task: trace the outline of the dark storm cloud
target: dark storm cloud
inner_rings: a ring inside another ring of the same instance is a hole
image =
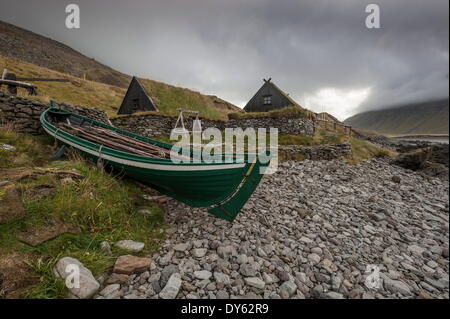
[[[204,0],[167,0],[155,1],[133,0],[124,1],[72,0],[81,7],[81,30],[66,30],[64,24],[66,3],[62,1],[39,1],[33,2],[17,0],[1,7],[0,18],[67,43],[80,51],[124,72],[157,79],[217,95],[243,106],[262,83],[262,78],[272,77],[276,83],[300,102],[318,111],[321,107],[334,112],[342,118],[358,111],[414,101],[420,101],[448,96],[448,1],[389,0],[377,1],[381,9],[381,29],[366,29],[365,24],[365,8],[371,1],[350,0],[272,1],[266,0],[226,1]],[[334,90],[338,97],[325,93]]]

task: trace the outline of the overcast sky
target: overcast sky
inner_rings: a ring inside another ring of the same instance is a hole
[[[150,78],[216,95],[242,107],[263,83],[262,78],[270,78],[300,104],[315,111],[328,111],[342,120],[356,112],[409,102],[448,97],[449,40],[448,0],[376,0],[380,7],[381,29],[366,29],[366,5],[375,1],[349,0],[102,0],[75,0],[71,1],[53,0],[0,0],[0,19],[62,42],[91,57],[125,73]],[[70,30],[65,27],[65,7],[70,3],[78,4],[81,11],[81,29]]]

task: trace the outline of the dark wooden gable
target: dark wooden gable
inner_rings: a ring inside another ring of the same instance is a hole
[[[247,112],[266,112],[271,110],[280,109],[288,106],[299,105],[294,101],[290,97],[274,84],[271,81],[271,79],[265,80],[264,78],[264,84],[250,100],[243,109]]]
[[[136,112],[145,111],[156,111],[158,110],[150,96],[147,93],[145,89],[136,77],[133,77],[120,107],[118,114],[132,114]]]

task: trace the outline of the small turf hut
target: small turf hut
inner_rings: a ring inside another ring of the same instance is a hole
[[[158,110],[156,106],[151,98],[147,93],[145,89],[139,81],[137,77],[133,77],[117,114],[132,114],[136,112],[145,111],[156,111]]]
[[[243,109],[247,112],[265,112],[290,106],[299,106],[297,103],[271,81],[271,77],[268,80],[264,79],[264,83],[260,89],[256,93],[249,101]]]

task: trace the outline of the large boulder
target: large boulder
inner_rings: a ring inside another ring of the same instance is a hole
[[[449,167],[442,164],[433,162],[427,162],[425,166],[423,167],[422,172],[428,176],[437,177],[443,180],[448,180],[449,178]]]
[[[427,162],[430,158],[432,154],[432,148],[424,148],[416,150],[410,152],[401,154],[393,160],[393,164],[400,166],[404,168],[414,170],[418,170],[424,168]]]
[[[53,270],[55,275],[65,280],[70,275],[74,275],[73,268],[69,268],[69,266],[77,266],[79,270],[79,286],[68,286],[70,292],[70,296],[79,299],[88,299],[92,297],[100,289],[100,285],[94,277],[89,269],[84,266],[81,262],[74,258],[70,257],[64,257],[57,262]],[[70,281],[71,284],[75,284],[76,280],[74,281]]]
[[[441,164],[447,167],[448,169],[449,165],[449,145],[447,144],[438,144],[432,146],[432,153],[430,161]]]

